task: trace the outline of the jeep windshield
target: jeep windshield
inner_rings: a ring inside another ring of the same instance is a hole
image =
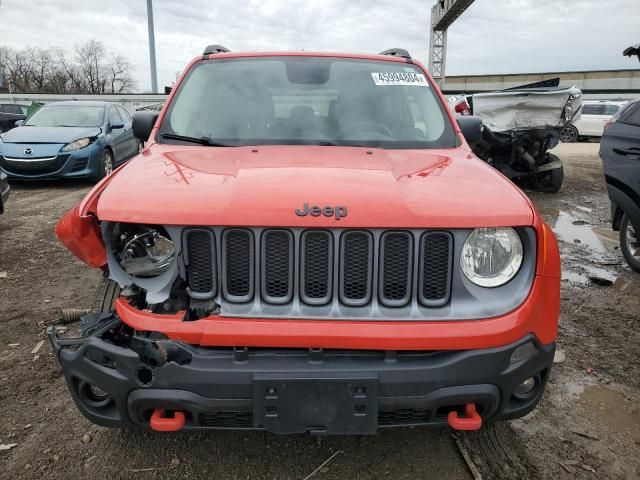
[[[194,66],[181,84],[160,128],[158,138],[161,143],[197,143],[208,146],[289,145],[363,146],[395,149],[412,148],[444,148],[457,146],[455,134],[441,102],[421,69],[409,63],[305,56],[297,57],[267,57],[208,60]]]

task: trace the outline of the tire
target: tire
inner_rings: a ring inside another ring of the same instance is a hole
[[[561,167],[536,175],[535,180],[535,186],[539,191],[547,193],[557,193],[561,188],[564,178],[564,173],[563,166],[559,166]],[[546,163],[552,163],[560,160],[556,155],[548,154]]]
[[[579,133],[575,126],[571,125],[563,127],[560,133],[560,140],[565,143],[573,143],[579,141]]]
[[[96,290],[91,308],[92,312],[101,313],[108,313],[112,312],[114,308],[113,305],[116,299],[119,297],[121,289],[117,283],[107,277],[102,277],[101,281]]]
[[[620,244],[623,255],[631,268],[635,271],[640,273],[640,241],[638,241],[637,235],[638,229],[632,224],[628,215],[624,214],[621,221],[620,228]]]
[[[113,171],[114,165],[114,160],[113,153],[108,149],[104,149],[101,157],[100,164],[100,168],[98,178],[101,179],[109,175]]]

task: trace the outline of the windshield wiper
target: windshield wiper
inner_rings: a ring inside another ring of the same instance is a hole
[[[162,138],[177,140],[186,142],[195,143],[206,146],[221,147],[231,147],[232,145],[224,144],[226,143],[217,142],[208,137],[193,137],[175,134],[163,133],[159,135]]]

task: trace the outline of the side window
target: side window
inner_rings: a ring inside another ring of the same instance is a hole
[[[618,111],[621,108],[617,105],[613,104],[607,104],[609,105],[605,105],[605,109],[604,114],[607,115],[615,115]]]
[[[640,126],[640,102],[636,102],[635,106],[631,107],[625,113],[624,112],[620,121],[624,123],[629,124],[636,126]]]
[[[584,104],[582,113],[585,115],[600,115],[604,114],[604,105],[596,104]]]
[[[118,112],[115,106],[111,106],[109,109],[109,122],[112,123],[120,123],[123,121],[118,113]]]
[[[127,110],[123,107],[121,106],[117,106],[118,111],[120,115],[120,116],[125,123],[130,123],[131,121],[131,116]]]

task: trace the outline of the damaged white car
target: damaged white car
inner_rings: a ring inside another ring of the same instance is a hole
[[[449,106],[459,115],[472,115],[481,119],[484,125],[483,133],[480,139],[468,139],[475,154],[511,179],[523,186],[547,192],[557,192],[561,187],[564,176],[562,164],[559,158],[548,151],[558,144],[562,129],[576,121],[580,116],[582,105],[582,92],[576,87],[562,88],[558,87],[559,79],[555,79],[497,92],[483,93],[449,99]]]

